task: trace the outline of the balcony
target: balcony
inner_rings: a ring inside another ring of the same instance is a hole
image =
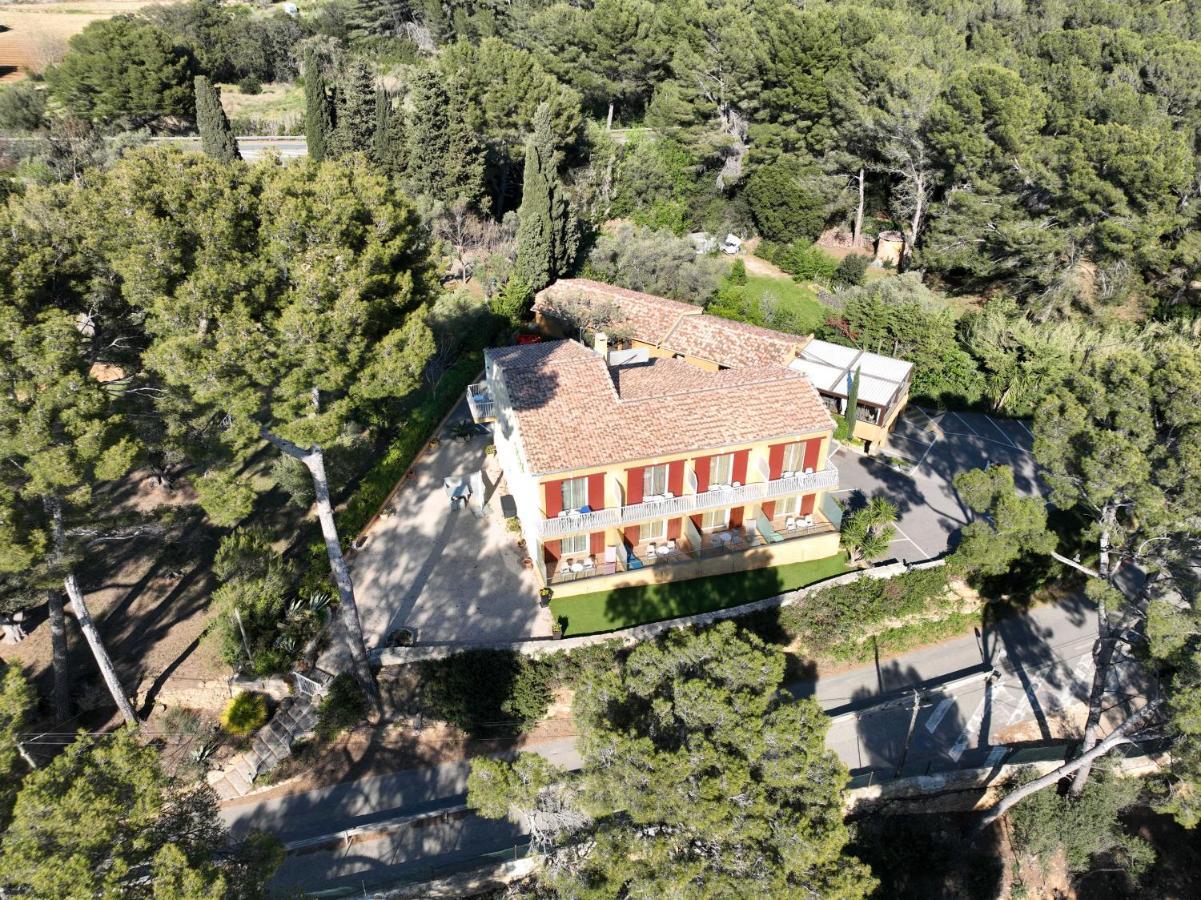
[[[495,402],[491,397],[486,381],[467,386],[467,400],[473,419],[477,423],[494,421],[496,417],[495,412]]]
[[[637,504],[586,512],[572,511],[555,518],[542,520],[537,525],[538,536],[544,539],[556,539],[566,535],[683,516],[717,509],[740,506],[747,503],[837,487],[839,471],[831,465],[821,471],[806,473],[792,473],[778,479],[742,485],[719,486],[702,493],[668,497],[649,498]]]

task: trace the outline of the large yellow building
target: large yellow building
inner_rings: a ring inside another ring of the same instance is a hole
[[[568,339],[486,351],[486,380],[468,393],[475,418],[493,422],[497,451],[531,556],[544,583],[561,596],[622,586],[828,557],[838,552],[838,509],[825,495],[839,477],[827,458],[834,425],[825,404],[805,374],[777,363],[749,364],[723,370],[698,366],[685,359],[637,352],[612,357],[604,343],[594,349]]]

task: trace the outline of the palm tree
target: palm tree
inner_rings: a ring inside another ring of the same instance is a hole
[[[894,504],[881,497],[873,497],[867,505],[844,519],[840,538],[852,562],[865,562],[880,558],[885,554],[896,533],[895,523],[897,516],[897,510]]]

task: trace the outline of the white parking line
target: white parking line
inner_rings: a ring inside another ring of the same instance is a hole
[[[1015,421],[1025,429],[1030,435],[1033,439],[1034,435],[1032,430],[1026,424],[1023,419],[1017,419],[1013,421]]]
[[[949,415],[953,416],[971,431],[973,435],[983,438],[983,436],[965,419],[956,413],[950,413]]]
[[[901,535],[904,539],[909,541],[923,556],[929,556],[923,548],[913,540],[900,528],[899,524],[894,524],[897,533]]]
[[[985,419],[998,433],[1000,433],[1008,444],[1015,449],[1022,450],[1022,448],[1018,447],[999,425],[994,421],[992,417],[986,416]]]

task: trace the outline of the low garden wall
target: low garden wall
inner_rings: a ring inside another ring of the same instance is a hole
[[[372,657],[380,666],[392,666],[445,658],[465,651],[485,649],[509,651],[533,656],[574,650],[615,640],[630,644],[652,639],[672,629],[702,626],[774,608],[785,607],[799,602],[811,593],[831,587],[852,583],[863,578],[886,579],[914,570],[930,569],[945,565],[945,560],[939,559],[910,566],[902,562],[854,571],[769,598],[738,606],[602,633],[563,639],[540,638],[514,642],[482,642],[381,649],[372,652]]]

